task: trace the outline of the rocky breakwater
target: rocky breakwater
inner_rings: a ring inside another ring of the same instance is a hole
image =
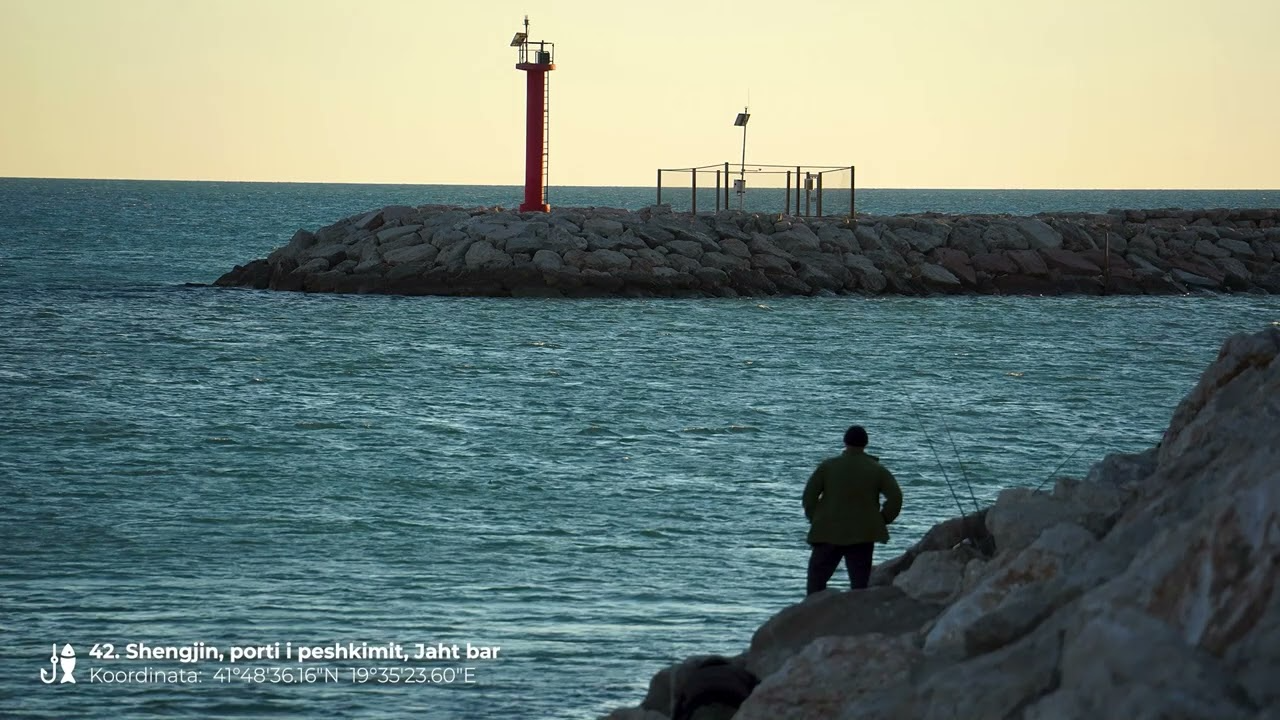
[[[715,703],[687,717],[730,717],[740,720],[1049,720],[1079,718],[1257,720],[1280,717],[1280,395],[1280,328],[1233,336],[1175,412],[1160,444],[1140,454],[1107,456],[1082,479],[1059,479],[1051,491],[1008,489],[984,513],[941,523],[906,554],[878,567],[869,591],[824,591],[782,611],[760,628],[744,653],[725,660],[759,680],[744,702]],[[687,707],[690,694],[711,698],[697,658],[658,673],[642,706],[611,712],[610,720],[664,720],[675,699]]]
[[[217,285],[314,292],[505,296],[594,296],[679,297],[846,294],[1164,294],[1203,291],[1280,293],[1280,210],[1117,210],[1104,214],[1045,214],[1034,217],[926,215],[842,218],[805,218],[726,211],[715,214],[678,214],[661,205],[634,212],[609,209],[556,209],[546,214],[522,214],[500,209],[391,206],[345,219],[315,232],[300,229],[288,244],[217,279]]]

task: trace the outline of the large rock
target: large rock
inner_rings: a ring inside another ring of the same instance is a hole
[[[607,236],[620,235],[623,231],[624,227],[622,223],[618,221],[605,218],[600,218],[594,217],[586,219],[582,226],[583,231],[588,232],[607,237]]]
[[[380,231],[375,235],[380,243],[388,243],[402,237],[415,234],[423,226],[415,224],[388,228]]]
[[[919,601],[931,603],[945,603],[952,599],[959,588],[966,563],[975,556],[964,548],[958,548],[954,550],[924,552],[915,557],[909,568],[894,578],[893,586],[901,590],[908,596]]]
[[[776,673],[763,681],[734,716],[734,720],[809,720],[840,717],[844,707],[903,680],[923,657],[909,635],[893,636],[877,632],[854,637],[825,637],[815,640],[794,656]]]
[[[958,599],[943,611],[926,635],[925,652],[965,656],[970,650],[966,642],[966,634],[985,615],[1001,611],[1002,606],[1020,601],[1020,594],[1055,581],[1066,582],[1067,573],[1078,556],[1097,542],[1093,534],[1072,523],[1062,523],[1051,528],[1011,559],[986,572],[984,579],[971,591]],[[1054,593],[1053,598],[1064,600],[1069,597],[1065,587],[1062,593]]]
[[[878,294],[884,291],[887,285],[887,281],[884,275],[869,258],[861,254],[849,253],[844,256],[846,266],[855,277],[859,288],[872,294]]]
[[[472,244],[464,256],[465,267],[469,270],[491,270],[500,269],[512,266],[513,262],[512,258],[504,252],[497,250],[491,242],[486,240]]]
[[[542,270],[559,270],[563,265],[563,261],[560,255],[553,251],[545,249],[539,249],[534,254],[531,259],[534,266]]]
[[[1089,276],[1100,275],[1102,271],[1098,266],[1082,257],[1081,255],[1068,250],[1058,249],[1045,249],[1040,252],[1047,266],[1065,275],[1084,275]]]
[[[944,235],[940,237],[935,234],[922,232],[910,229],[901,229],[895,231],[895,235],[906,241],[909,246],[914,250],[922,254],[927,254],[931,251],[944,245],[947,237]]]
[[[1109,612],[1086,611],[1080,621],[1066,632],[1059,668],[1059,686],[1026,710],[1026,719],[1051,720],[1067,717],[1117,717],[1156,720],[1162,718],[1200,718],[1204,720],[1254,719],[1253,705],[1243,696],[1229,670],[1213,656],[1187,646],[1172,628],[1146,614],[1126,607]]]
[[[967,286],[973,286],[977,284],[977,279],[975,270],[971,263],[969,256],[962,251],[950,248],[940,247],[933,252],[933,257],[937,264],[952,274]]]
[[[1063,237],[1053,228],[1041,220],[1030,218],[1023,218],[1016,221],[1017,228],[1027,239],[1030,249],[1037,250],[1061,249],[1063,245]]]
[[[960,280],[953,274],[939,265],[928,263],[923,263],[918,267],[921,279],[930,285],[943,289],[959,289],[961,285]]]
[[[1015,263],[1006,253],[983,253],[972,256],[971,262],[976,271],[988,273],[994,275],[1011,275],[1023,272],[1020,266]]]
[[[435,246],[426,244],[404,247],[393,250],[383,255],[383,261],[390,265],[413,264],[428,264],[434,261],[440,252]]]
[[[1003,489],[998,495],[995,503],[987,511],[985,523],[992,536],[997,552],[1015,553],[1032,544],[1040,534],[1049,528],[1064,522],[1076,523],[1090,520],[1086,511],[1078,505],[1046,493],[1023,487]]]
[[[843,591],[827,590],[808,597],[803,601],[784,609],[759,628],[752,638],[745,666],[758,677],[765,678],[777,671],[792,656],[819,637],[864,635],[870,633],[894,635],[916,631],[937,615],[942,606],[912,599],[896,588],[881,587],[862,590]]]
[[[1025,235],[1014,226],[1002,223],[992,223],[985,231],[982,239],[987,249],[991,251],[1004,250],[1025,250],[1029,248],[1030,244]]]
[[[620,252],[602,249],[588,252],[584,261],[584,268],[605,272],[624,270],[629,268],[631,264],[630,258]]]
[[[778,248],[790,253],[820,252],[820,241],[817,235],[805,225],[796,225],[790,229],[773,235],[770,239]]]
[[[1028,250],[1015,250],[1008,253],[1009,258],[1018,266],[1022,274],[1033,276],[1043,276],[1048,274],[1048,268],[1042,255],[1034,251]]]

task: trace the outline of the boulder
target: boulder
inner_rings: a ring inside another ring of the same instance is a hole
[[[509,255],[495,248],[491,242],[486,240],[474,243],[469,247],[464,257],[464,265],[469,270],[495,270],[509,267],[513,265],[513,260]]]
[[[1011,275],[1023,272],[1020,266],[1015,263],[1006,253],[983,253],[972,256],[971,263],[975,271],[985,272],[994,275]]]
[[[774,245],[786,252],[794,254],[801,252],[820,252],[820,241],[817,235],[805,225],[797,225],[783,232],[775,233],[770,239]]]
[[[1009,258],[1019,267],[1021,274],[1033,276],[1043,276],[1048,274],[1048,269],[1043,256],[1035,251],[1027,250],[1015,250],[1008,253]]]
[[[1016,226],[1026,239],[1031,250],[1063,249],[1063,237],[1052,227],[1040,220],[1032,218],[1021,218],[1016,221]]]
[[[976,272],[970,261],[970,257],[962,251],[944,247],[940,247],[933,251],[932,257],[936,263],[956,277],[964,284],[971,287],[977,285]]]
[[[825,637],[815,640],[794,656],[776,673],[764,679],[734,716],[734,720],[809,720],[843,717],[842,710],[847,706],[902,681],[922,659],[922,654],[908,635],[892,636],[881,632],[852,637]]]
[[[396,249],[384,254],[382,260],[389,265],[414,264],[431,264],[441,252],[434,245],[425,244],[412,246]]]
[[[1091,518],[1082,507],[1049,494],[1024,487],[1003,489],[997,496],[996,502],[986,511],[985,524],[993,539],[996,551],[1002,553],[1015,553],[1032,544],[1040,534],[1049,528],[1064,522],[1089,522]]]
[[[628,269],[631,264],[631,259],[617,251],[609,250],[595,250],[586,254],[583,265],[584,269],[596,270],[602,272],[610,272]]]
[[[700,264],[705,267],[711,267],[727,272],[738,269],[750,269],[751,265],[749,261],[739,257],[718,252],[709,252],[703,254],[699,259]]]
[[[1057,667],[1062,645],[1061,628],[1046,622],[1019,642],[1012,643],[996,651],[975,656],[959,663],[936,666],[917,680],[911,693],[887,708],[879,702],[864,708],[864,702],[878,700],[873,696],[846,705],[844,718],[863,720],[870,717],[930,720],[961,720],[1017,718],[1019,710],[1054,689],[1058,683]]]
[[[591,235],[588,240],[588,248],[592,250],[605,249],[618,251],[631,250],[648,250],[649,246],[644,241],[631,231],[627,230],[620,235],[615,235],[602,237]]]
[[[1258,708],[1243,695],[1234,676],[1216,657],[1187,646],[1173,629],[1150,616],[1128,607],[1108,612],[1089,611],[1066,632],[1059,665],[1059,685],[1028,708],[1024,716],[1029,719],[1047,720],[1065,717],[1118,717],[1154,720],[1161,718],[1187,718],[1252,720]]]
[[[1239,291],[1247,290],[1251,286],[1252,274],[1244,263],[1234,257],[1223,257],[1212,261],[1225,274],[1223,285],[1229,289]]]
[[[817,638],[833,636],[852,636],[880,633],[893,636],[916,631],[938,614],[941,605],[914,600],[898,589],[890,587],[878,587],[862,590],[843,591],[827,590],[815,594],[781,611],[759,628],[752,638],[744,666],[758,677],[766,678],[778,670],[791,657]]]
[[[716,655],[694,656],[660,671],[650,681],[648,691],[639,709],[659,714],[663,718],[702,718],[721,717],[718,713],[712,715],[707,711],[729,710],[723,717],[728,720],[740,703],[760,681],[742,666],[740,658],[727,658]]]
[[[721,242],[721,248],[724,253],[735,257],[744,259],[749,261],[752,256],[752,254],[746,243],[741,239],[734,237],[726,237]],[[746,239],[750,239],[749,234]]]
[[[564,265],[561,256],[556,252],[546,249],[539,249],[534,254],[532,258],[532,262],[534,266],[542,270],[555,270],[560,268]]]
[[[856,279],[858,287],[872,294],[879,294],[885,290],[887,283],[884,275],[869,258],[861,254],[849,253],[844,256],[845,264]]]
[[[623,232],[624,228],[623,224],[618,221],[605,218],[592,217],[585,220],[582,224],[582,230],[586,232],[595,234],[606,237],[615,235],[619,235]]]
[[[365,214],[353,222],[353,227],[357,230],[375,230],[382,225],[384,221],[382,209]]]
[[[923,602],[934,603],[946,603],[954,596],[959,587],[966,563],[975,556],[964,547],[953,550],[931,551],[919,553],[914,559],[909,568],[894,578],[893,585],[909,597]]]
[[[941,289],[948,290],[959,289],[961,285],[960,281],[957,277],[947,270],[939,265],[928,263],[923,263],[918,268],[920,278],[930,285]]]
[[[1172,278],[1186,286],[1191,287],[1216,290],[1220,287],[1219,283],[1205,276],[1179,268],[1174,268],[1169,272]]]
[[[935,234],[909,229],[894,230],[894,234],[903,240],[914,250],[923,254],[927,254],[931,251],[944,245],[946,240],[945,234],[940,237]]]
[[[376,233],[377,240],[381,243],[388,243],[402,237],[415,234],[423,225],[410,225],[400,226],[384,229]]]
[[[251,262],[244,266],[237,266],[231,271],[218,278],[215,282],[216,286],[231,287],[249,287],[257,289],[267,289],[270,285],[273,269],[271,264],[266,259],[260,259]]]
[[[768,274],[779,274],[794,275],[794,269],[791,263],[784,259],[773,254],[760,253],[752,256],[751,263],[752,268],[760,270]]]
[[[696,260],[701,257],[705,250],[701,244],[693,241],[685,240],[673,240],[665,245],[672,253],[676,253]]]
[[[986,227],[969,220],[962,220],[953,227],[948,237],[947,246],[965,253],[971,257],[974,257],[988,253],[988,248],[983,238]]]
[[[1077,253],[1068,250],[1058,249],[1046,249],[1040,251],[1040,255],[1044,258],[1045,264],[1051,269],[1065,275],[1079,275],[1090,276],[1101,275],[1102,271],[1100,267],[1087,260]]]
[[[304,262],[310,260],[319,258],[324,260],[330,265],[335,265],[346,259],[348,246],[340,243],[335,243],[328,245],[311,247],[298,255],[299,259]]]
[[[982,240],[989,251],[1010,250],[1025,250],[1029,248],[1030,244],[1026,236],[1021,232],[1015,226],[1001,222],[996,222],[988,226],[984,232]]]
[[[304,251],[315,246],[319,243],[319,237],[304,229],[298,229],[286,245],[272,252],[267,259],[271,265],[278,265],[280,260],[285,257],[296,258],[300,257]],[[338,244],[346,245],[340,242],[341,236],[336,234],[332,239],[327,241],[326,245]]]
[[[321,273],[330,269],[330,261],[324,258],[319,257],[307,261],[303,263],[294,270],[292,274],[306,276],[304,275]]]
[[[1193,246],[1193,251],[1198,254],[1210,258],[1225,258],[1231,256],[1231,251],[1221,247],[1213,241],[1206,239],[1198,239]],[[1222,242],[1219,239],[1218,243]]]
[[[982,581],[971,591],[963,595],[943,611],[926,635],[924,648],[927,653],[966,656],[972,647],[966,640],[966,634],[983,616],[1000,611],[1004,606],[1025,600],[1034,586],[1045,586],[1054,581],[1062,582],[1061,591],[1052,592],[1049,597],[1063,601],[1069,597],[1067,574],[1076,558],[1098,542],[1093,534],[1073,523],[1059,523],[1041,534],[1033,543],[993,569],[987,571]]]
[[[854,230],[855,239],[858,243],[861,249],[865,252],[881,250],[885,248],[881,241],[880,236],[874,226],[859,224]]]

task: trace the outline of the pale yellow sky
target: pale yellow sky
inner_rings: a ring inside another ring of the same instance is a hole
[[[551,74],[551,185],[652,185],[656,168],[738,161],[742,134],[731,122],[751,94],[747,162],[856,165],[862,187],[1053,188],[1280,188],[1280,0],[758,0],[653,0],[628,4],[588,0],[0,0],[0,176],[521,185],[523,179],[524,79],[508,41],[529,13],[534,38],[556,42],[557,70]]]

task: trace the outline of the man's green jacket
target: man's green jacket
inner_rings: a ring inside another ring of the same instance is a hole
[[[824,543],[848,545],[878,541],[885,544],[889,538],[887,527],[899,514],[902,504],[901,489],[890,472],[879,463],[877,458],[859,449],[847,448],[842,455],[823,461],[811,476],[804,490],[803,503],[805,513],[811,524],[807,539],[810,544]],[[882,509],[880,502],[882,496],[886,499]]]

